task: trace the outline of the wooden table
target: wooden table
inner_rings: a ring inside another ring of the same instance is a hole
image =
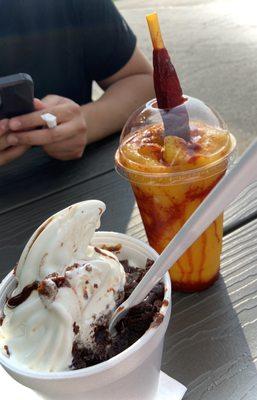
[[[225,213],[225,233],[221,273],[221,279],[211,288],[202,293],[188,294],[174,294],[174,303],[170,325],[167,334],[162,367],[164,371],[188,386],[187,400],[257,400],[257,372],[256,368],[257,352],[257,241],[257,184],[245,191]],[[51,214],[75,202],[95,198],[103,200],[107,205],[107,210],[102,220],[102,229],[126,232],[145,241],[145,234],[138,211],[129,184],[118,176],[114,169],[113,157],[118,143],[118,135],[89,147],[85,157],[78,161],[64,163],[50,159],[38,149],[34,149],[20,160],[0,169],[0,257],[1,263],[0,278],[3,278],[16,262],[24,245],[36,227]]]

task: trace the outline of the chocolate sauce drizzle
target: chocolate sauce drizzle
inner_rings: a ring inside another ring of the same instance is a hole
[[[25,301],[26,301],[33,291],[38,289],[39,283],[38,281],[34,281],[33,283],[26,286],[23,289],[19,294],[10,298],[7,302],[8,307],[13,308],[17,307]]]
[[[3,310],[0,314],[0,328],[2,325],[5,317],[5,313],[4,315]]]
[[[96,252],[104,256],[112,259],[116,261],[115,257],[110,256],[112,255],[107,254],[103,251],[100,249],[96,247],[94,248]]]

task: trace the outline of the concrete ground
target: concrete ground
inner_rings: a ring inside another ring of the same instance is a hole
[[[116,4],[138,37],[138,44],[151,61],[151,44],[145,18],[147,13],[157,10],[159,14],[162,30],[166,45],[171,54],[182,84],[185,93],[200,98],[217,109],[226,121],[230,129],[238,139],[240,152],[246,147],[257,134],[256,120],[257,112],[257,0],[117,0]]]

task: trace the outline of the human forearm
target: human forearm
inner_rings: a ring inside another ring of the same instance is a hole
[[[154,97],[153,79],[150,74],[140,74],[127,77],[116,82],[110,86],[99,100],[82,106],[82,110],[85,117],[87,128],[88,143],[99,140],[109,135],[122,129],[123,126],[131,113],[137,109],[141,105],[150,99]]]
[[[130,114],[142,104],[154,96],[152,73],[152,68],[139,51],[140,50],[136,50],[130,60],[120,71],[99,83],[105,91],[104,95],[97,101],[83,106],[80,106],[70,99],[54,95],[48,95],[40,101],[35,99],[35,105],[36,111],[25,115],[13,118],[8,123],[8,129],[11,133],[7,133],[6,142],[8,146],[16,146],[20,145],[29,146],[42,146],[45,151],[51,156],[60,160],[69,160],[79,158],[82,156],[87,143],[99,140],[108,135],[120,130],[123,126]],[[54,129],[50,129],[46,127],[41,117],[42,112],[54,114],[57,118],[58,126]]]

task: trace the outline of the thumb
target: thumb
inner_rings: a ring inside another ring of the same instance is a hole
[[[46,104],[39,99],[38,98],[34,98],[33,104],[34,102],[35,111],[39,111],[44,109],[47,108],[47,104]]]

